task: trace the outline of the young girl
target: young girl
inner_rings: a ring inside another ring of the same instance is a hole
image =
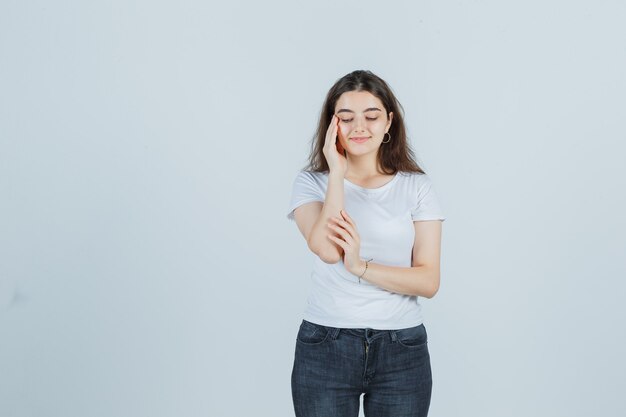
[[[312,287],[296,339],[295,356],[291,378],[292,394],[296,417],[358,417],[362,393],[365,416],[427,416],[431,397],[432,379],[426,329],[423,322],[419,297],[432,298],[439,289],[441,232],[444,216],[431,181],[415,161],[407,139],[401,106],[385,81],[369,71],[358,70],[341,77],[329,91],[324,102],[308,165],[295,178],[288,218],[294,220],[312,252],[316,255],[312,273]]]

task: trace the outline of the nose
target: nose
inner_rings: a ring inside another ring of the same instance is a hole
[[[365,130],[363,128],[364,124],[364,120],[360,117],[356,117],[355,120],[355,131],[357,132],[361,132]]]

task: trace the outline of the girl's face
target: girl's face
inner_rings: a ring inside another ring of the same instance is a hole
[[[341,144],[348,153],[358,155],[369,153],[373,151],[377,152],[383,140],[389,136],[384,134],[389,130],[393,116],[391,111],[387,117],[386,111],[380,99],[366,91],[350,91],[342,94],[337,101],[334,114],[338,116],[339,120],[338,136]]]

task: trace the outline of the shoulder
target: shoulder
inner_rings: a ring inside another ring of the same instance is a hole
[[[420,187],[432,184],[431,178],[425,173],[413,172],[402,171],[398,171],[398,173],[405,181],[409,182],[413,185]]]
[[[304,175],[313,178],[320,178],[327,177],[329,173],[325,172],[311,171],[304,170],[299,172],[301,173],[299,174]]]
[[[313,178],[320,178],[328,175],[328,173],[326,172],[319,172],[307,170],[299,170],[296,175],[296,177]]]
[[[299,182],[314,183],[321,184],[327,181],[328,174],[324,172],[317,172],[313,171],[301,170],[297,174],[294,181]]]
[[[303,190],[314,191],[318,193],[323,193],[327,185],[328,178],[326,173],[302,170],[298,172],[293,181],[293,190],[296,191]]]

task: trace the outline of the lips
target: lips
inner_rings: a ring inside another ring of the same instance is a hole
[[[349,140],[351,140],[357,143],[362,143],[368,140],[370,138],[368,137],[354,137]]]

